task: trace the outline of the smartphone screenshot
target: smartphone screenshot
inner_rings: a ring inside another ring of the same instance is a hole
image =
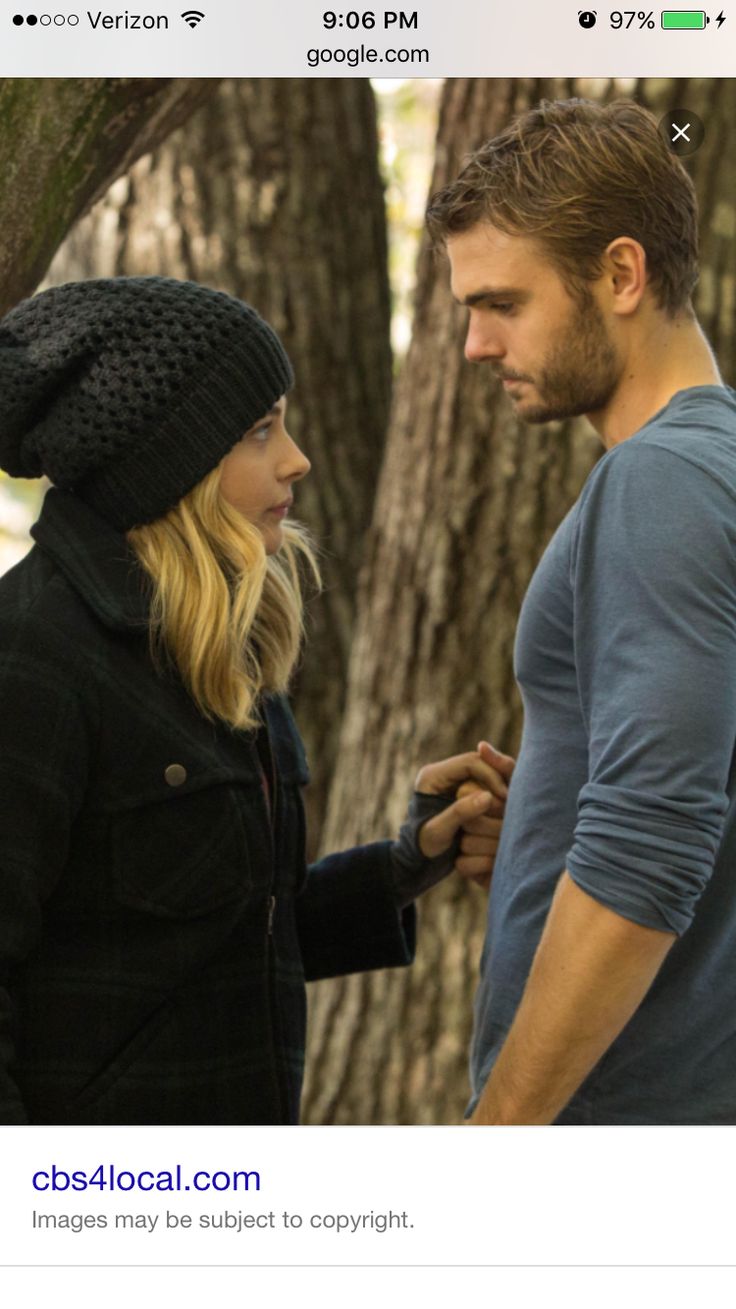
[[[736,8],[591,8],[534,0],[328,7],[326,1],[42,10],[31,0],[6,0],[0,11],[0,1241],[4,1283],[31,1305],[250,1302],[372,1305],[481,1295],[521,1305],[725,1301],[735,1290],[728,1184],[736,1142],[736,289]]]

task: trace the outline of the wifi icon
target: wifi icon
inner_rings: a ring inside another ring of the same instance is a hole
[[[204,12],[193,10],[188,10],[181,14],[182,19],[192,28],[195,28],[202,20],[205,16]]]

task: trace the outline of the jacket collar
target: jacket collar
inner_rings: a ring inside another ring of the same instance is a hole
[[[30,531],[38,547],[52,560],[105,626],[118,631],[142,631],[148,627],[150,604],[150,583],[123,534],[113,528],[71,492],[51,487],[46,494],[40,518]],[[264,698],[264,709],[277,768],[282,781],[297,781],[303,786],[309,779],[304,750],[286,697],[270,694]],[[232,740],[231,729],[223,729],[223,739]],[[238,765],[242,766],[242,747],[237,747]]]
[[[31,528],[31,534],[41,550],[52,559],[69,582],[106,626],[118,631],[147,628],[150,608],[150,587],[147,577],[123,534],[111,526],[71,492],[51,486],[46,494],[39,521]]]

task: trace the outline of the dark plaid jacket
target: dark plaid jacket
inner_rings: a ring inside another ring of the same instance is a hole
[[[267,703],[268,737],[273,805],[271,820],[255,736],[207,723],[174,676],[158,677],[147,654],[147,603],[142,575],[124,539],[70,494],[53,489],[47,495],[30,554],[0,580],[0,1122],[76,1124],[212,1124],[287,1123],[297,1121],[305,1035],[305,979],[410,962],[414,916],[394,910],[389,885],[389,842],[382,842],[332,856],[305,870],[301,788],[308,779],[304,753],[286,701],[274,697]]]

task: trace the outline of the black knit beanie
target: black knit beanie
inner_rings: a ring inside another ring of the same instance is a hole
[[[57,486],[70,490],[122,532],[160,517],[197,484],[293,384],[292,368],[277,335],[250,306],[226,294],[194,283],[159,277],[123,277],[70,283],[50,289],[20,303],[0,321],[0,467],[13,477],[34,478],[45,474]]]

